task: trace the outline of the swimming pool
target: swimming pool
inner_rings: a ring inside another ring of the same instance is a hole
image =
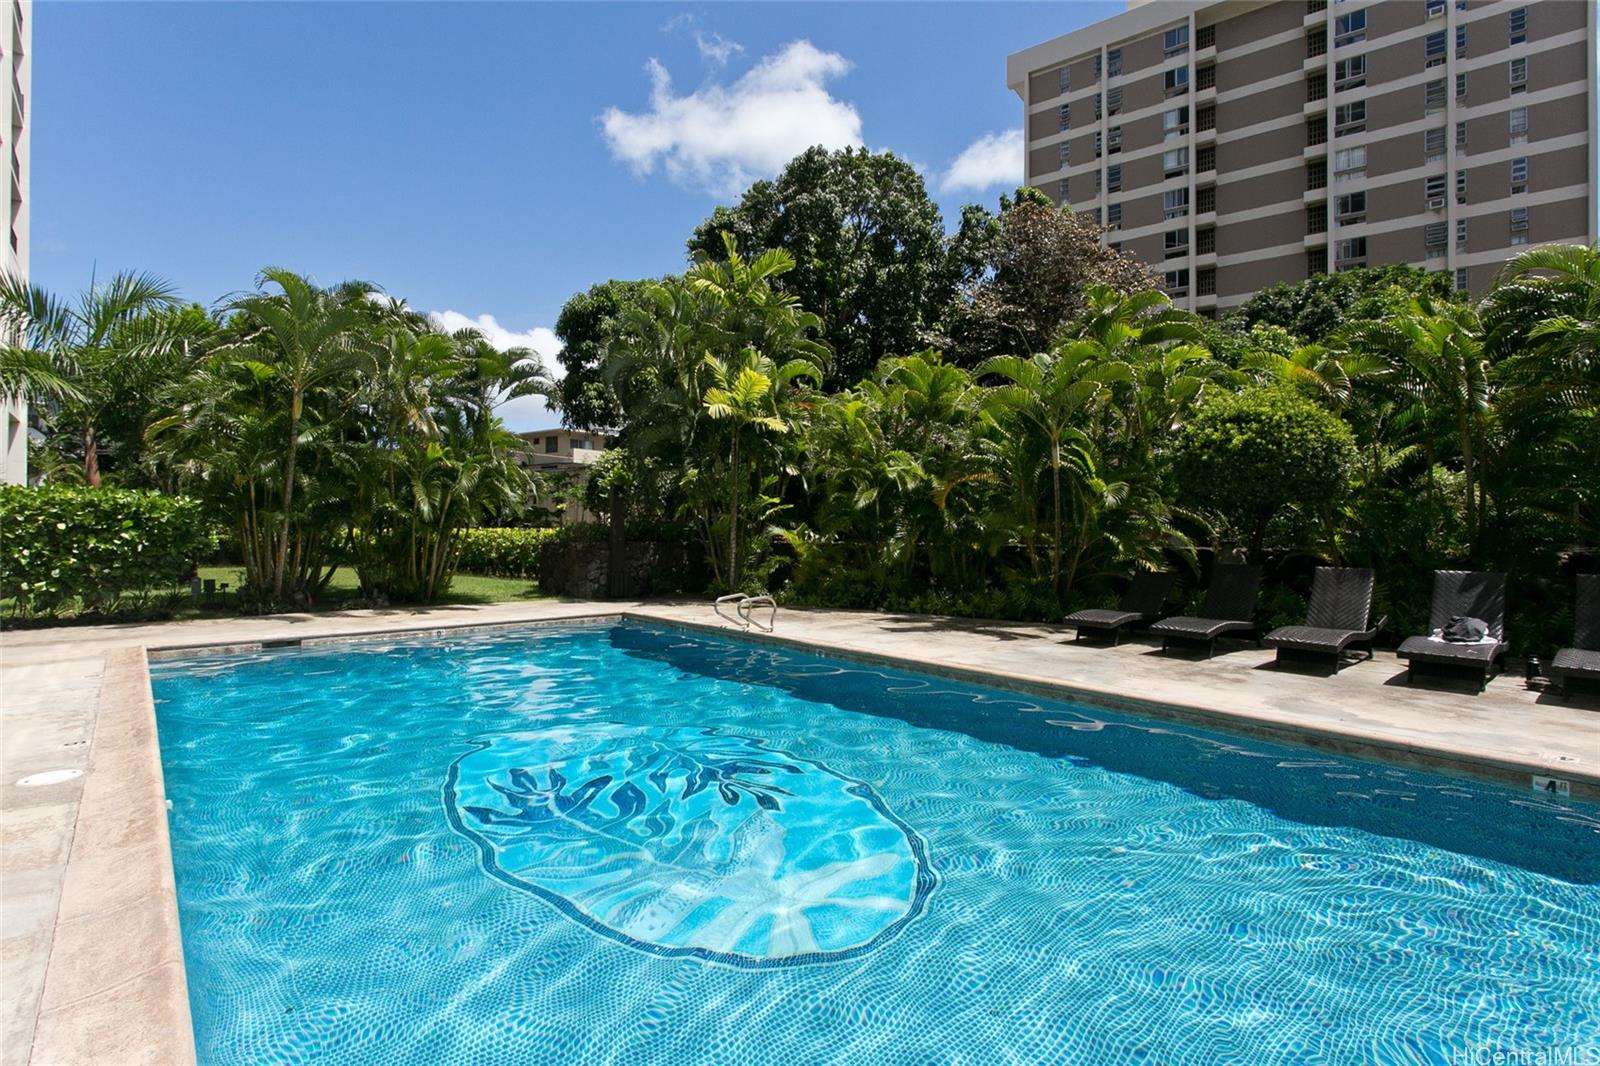
[[[192,1011],[202,1063],[736,1062],[1441,1063],[1484,1052],[1600,1046],[1600,810],[1519,791],[741,642],[625,623],[338,645],[152,664]]]

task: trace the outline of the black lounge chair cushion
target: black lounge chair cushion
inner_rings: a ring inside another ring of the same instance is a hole
[[[1074,613],[1066,617],[1064,622],[1079,628],[1113,630],[1153,616],[1138,612],[1113,609],[1086,609]]]
[[[1421,636],[1413,636],[1406,639],[1400,646],[1397,652],[1398,658],[1423,662],[1466,664],[1490,664],[1505,651],[1505,644],[1497,640],[1478,643],[1454,643]]]
[[[1254,622],[1234,619],[1224,619],[1189,617],[1173,617],[1154,624],[1151,628],[1151,633],[1166,637],[1176,637],[1201,640],[1214,639],[1224,633],[1254,629]]]
[[[1363,631],[1302,625],[1278,627],[1266,636],[1265,643],[1274,647],[1302,650],[1333,652],[1342,651],[1348,644],[1361,639],[1371,639],[1372,634]]]
[[[1565,648],[1559,650],[1549,665],[1548,672],[1552,677],[1563,678],[1576,678],[1584,680],[1600,680],[1600,651],[1583,649]]]

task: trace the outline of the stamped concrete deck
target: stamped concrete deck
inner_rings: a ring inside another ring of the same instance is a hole
[[[182,1063],[193,1058],[144,649],[287,642],[335,636],[617,615],[725,631],[706,605],[544,602],[26,631],[0,635],[0,984],[0,1063]],[[1381,755],[1486,774],[1526,786],[1530,773],[1548,773],[1573,781],[1574,796],[1600,797],[1600,704],[1562,701],[1527,690],[1515,676],[1496,679],[1485,694],[1408,687],[1391,655],[1348,667],[1335,678],[1280,672],[1270,668],[1271,652],[1230,644],[1212,661],[1165,655],[1139,642],[1112,648],[1072,645],[1069,632],[1056,627],[855,612],[783,610],[773,640],[1047,694],[1072,695],[1135,710],[1161,703],[1166,714],[1356,753]],[[40,787],[20,787],[19,778],[59,768],[86,771],[77,779]]]

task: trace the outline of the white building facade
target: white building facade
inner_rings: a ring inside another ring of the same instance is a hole
[[[6,6],[0,28],[0,113],[10,118],[0,128],[6,130],[3,156],[7,165],[0,167],[1,200],[6,206],[8,226],[0,256],[0,267],[25,281],[29,273],[29,233],[28,196],[30,143],[28,113],[31,102],[31,40],[33,8],[31,0],[0,0]],[[19,397],[0,394],[0,433],[0,483],[25,483],[27,479],[28,416],[26,401]],[[20,338],[5,338],[12,343]]]

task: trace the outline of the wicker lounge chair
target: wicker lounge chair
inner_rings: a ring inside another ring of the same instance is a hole
[[[1119,643],[1125,629],[1137,624],[1150,623],[1158,618],[1175,582],[1175,574],[1169,571],[1141,571],[1135,575],[1116,609],[1089,609],[1077,611],[1064,619],[1065,623],[1076,627],[1075,641],[1080,640],[1087,634],[1112,637],[1113,644]]]
[[[1311,597],[1305,624],[1279,627],[1266,636],[1265,643],[1277,649],[1277,663],[1301,656],[1331,656],[1333,673],[1337,672],[1349,648],[1365,649],[1365,659],[1372,659],[1372,643],[1387,619],[1369,628],[1375,576],[1372,569],[1320,567],[1315,572]]]
[[[1199,617],[1179,616],[1165,619],[1151,626],[1151,632],[1162,637],[1162,647],[1165,651],[1173,638],[1206,644],[1208,659],[1213,655],[1216,640],[1224,634],[1255,631],[1257,627],[1254,616],[1261,577],[1260,566],[1225,564],[1216,567]]]
[[[1467,669],[1478,673],[1482,691],[1505,652],[1504,631],[1506,574],[1460,571],[1436,571],[1430,610],[1430,635],[1409,637],[1398,647],[1397,657],[1409,663],[1407,678],[1408,684],[1417,673],[1417,666]],[[1479,618],[1487,624],[1487,640],[1477,643],[1451,643],[1434,638],[1452,618],[1457,616]]]
[[[1588,574],[1577,577],[1574,646],[1560,649],[1547,669],[1557,691],[1563,696],[1567,694],[1569,681],[1574,679],[1600,683],[1600,574]]]

